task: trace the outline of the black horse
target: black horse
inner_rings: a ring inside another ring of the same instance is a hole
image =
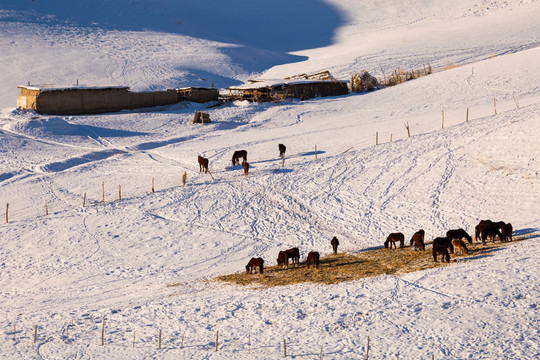
[[[280,158],[283,159],[284,159],[286,150],[286,146],[283,144],[278,144],[279,154],[280,152]]]
[[[456,229],[447,231],[447,238],[451,241],[455,239],[457,239],[461,240],[462,238],[466,238],[469,244],[472,244],[472,237],[468,235],[468,234],[465,230],[460,228],[461,229]]]
[[[200,172],[204,171],[206,174],[208,171],[208,167],[209,161],[208,159],[203,157],[199,155],[198,158],[198,162],[200,166]]]
[[[289,259],[291,259],[293,265],[296,264],[298,265],[300,256],[299,249],[295,247],[284,251],[280,251],[278,255],[277,262],[278,266],[282,266],[288,268],[289,263]]]
[[[331,241],[331,245],[333,249],[333,254],[336,255],[337,255],[337,251],[339,243],[339,239],[338,241],[337,237],[333,237]]]
[[[238,150],[234,152],[232,158],[232,164],[233,166],[239,164],[240,164],[239,158],[240,159],[242,156],[243,160],[243,161],[247,161],[247,151],[245,150]]]
[[[451,241],[448,237],[437,237],[437,238],[433,240],[433,246],[445,247],[445,248],[449,249],[449,252],[453,254],[454,252],[454,247]]]
[[[443,263],[446,259],[446,262],[450,263],[450,256],[448,250],[447,251],[448,240],[447,238],[439,237],[433,240],[432,254],[434,259],[434,262],[437,262],[437,255],[442,255],[442,261]]]
[[[512,236],[513,228],[511,223],[508,223],[504,225],[502,231],[503,241],[512,241]]]

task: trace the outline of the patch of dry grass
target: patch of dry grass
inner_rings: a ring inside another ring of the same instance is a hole
[[[439,263],[434,263],[430,246],[424,251],[414,251],[410,246],[400,249],[378,249],[362,251],[356,254],[342,253],[321,258],[319,269],[315,269],[312,265],[308,270],[304,262],[296,267],[290,266],[288,270],[277,266],[266,266],[263,274],[251,274],[241,273],[218,276],[215,280],[232,284],[243,285],[252,285],[264,287],[281,286],[308,282],[313,283],[331,284],[386,274],[402,274],[436,267],[445,266],[468,257],[473,257],[488,253],[494,249],[515,244],[532,236],[515,237],[513,242],[501,243],[503,242],[488,243],[484,247],[481,243],[467,244],[469,251],[468,255],[451,255],[451,263],[440,263],[441,255],[438,256]]]

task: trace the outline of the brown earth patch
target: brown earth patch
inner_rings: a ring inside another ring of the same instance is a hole
[[[301,262],[299,266],[289,266],[288,270],[277,266],[265,266],[263,274],[248,274],[244,272],[233,274],[218,276],[215,280],[227,283],[241,285],[252,285],[266,287],[281,286],[308,282],[313,283],[331,284],[386,274],[402,274],[436,267],[445,266],[473,257],[484,256],[498,248],[505,247],[534,236],[535,234],[521,237],[515,237],[513,242],[488,242],[485,246],[481,243],[467,244],[469,251],[468,255],[461,255],[451,254],[451,263],[441,263],[439,254],[438,263],[434,263],[430,246],[424,251],[414,251],[409,245],[403,248],[393,249],[378,248],[361,251],[355,254],[347,253],[339,253],[335,255],[330,255],[321,258],[319,269],[313,267],[307,268],[306,264]]]

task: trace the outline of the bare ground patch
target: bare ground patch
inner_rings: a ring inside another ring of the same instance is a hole
[[[355,254],[347,253],[340,253],[321,258],[318,270],[313,267],[307,268],[305,262],[296,267],[290,265],[287,270],[277,266],[265,266],[263,274],[248,274],[244,272],[219,276],[215,280],[227,283],[241,285],[252,285],[266,287],[289,285],[308,282],[313,283],[331,284],[386,274],[402,274],[437,267],[450,265],[453,263],[469,259],[471,262],[480,257],[489,256],[489,253],[532,237],[537,234],[531,234],[526,236],[515,237],[513,242],[488,242],[485,246],[481,243],[467,244],[469,251],[468,255],[461,255],[451,254],[451,263],[440,263],[441,256],[438,256],[438,263],[434,263],[430,246],[424,251],[415,251],[409,246],[399,249],[387,249],[383,248],[361,251]]]

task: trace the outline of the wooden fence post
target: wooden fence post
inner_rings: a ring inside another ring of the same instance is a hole
[[[315,159],[317,159],[317,145],[315,145]]]
[[[101,346],[104,346],[104,339],[105,323],[105,317],[103,317],[102,323],[101,340]]]
[[[408,134],[409,139],[410,137],[410,127],[408,122],[404,123],[405,126]]]
[[[121,200],[121,185],[118,185],[118,200]]]
[[[216,353],[218,350],[219,333],[219,331],[220,330],[216,331],[216,335],[215,348]]]
[[[161,350],[162,338],[162,331],[160,328],[159,333],[158,339],[159,337],[158,344],[158,350]]]
[[[6,213],[5,211],[6,225],[8,222],[8,215],[9,207],[9,203],[6,203]]]
[[[444,129],[444,110],[442,110],[442,129]]]
[[[286,338],[285,340],[284,338],[283,343],[284,357],[287,357],[287,351],[286,342]]]
[[[155,188],[154,183],[155,185],[154,180],[154,178],[152,178],[152,185],[151,192],[154,193],[155,192]]]
[[[34,328],[34,335],[33,339],[34,345],[37,341],[37,325],[35,325]]]
[[[105,203],[105,194],[104,185],[104,181],[102,181],[102,203]]]
[[[184,341],[185,330],[182,334],[180,349],[184,348],[183,347]]]
[[[86,193],[84,193],[83,198],[83,209],[85,207],[86,197]]]
[[[369,358],[369,350],[370,344],[369,346],[370,339],[368,335],[367,342],[366,355],[365,359],[368,360]]]
[[[376,145],[378,145],[378,130],[376,133]]]
[[[466,122],[470,121],[469,120],[469,109],[467,106],[466,117]]]
[[[45,210],[45,214],[46,216],[49,215],[48,210],[47,202],[45,199],[45,205],[44,203]]]

